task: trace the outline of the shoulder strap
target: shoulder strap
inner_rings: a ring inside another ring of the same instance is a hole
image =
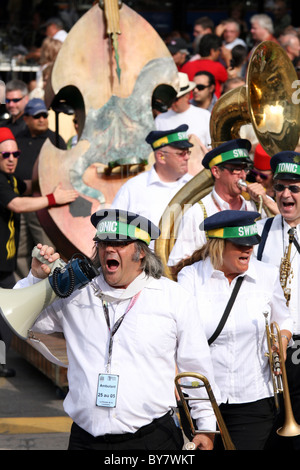
[[[268,234],[270,230],[273,221],[273,217],[266,219],[266,221],[262,232],[261,239],[260,243],[258,247],[257,258],[260,262],[261,261],[263,252]]]
[[[294,238],[293,241],[294,244],[299,254],[300,254],[300,246],[297,240]]]
[[[238,292],[244,279],[244,277],[238,277],[236,283],[229,300],[222,317],[215,331],[208,341],[208,343],[210,346],[214,340],[218,337],[224,326],[226,322]]]
[[[201,207],[201,208],[203,212],[204,219],[208,218],[207,217],[207,214],[206,209],[204,205],[202,200],[199,200],[198,202]]]

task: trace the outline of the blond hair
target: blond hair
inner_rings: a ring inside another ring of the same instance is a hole
[[[225,245],[225,239],[208,239],[205,245],[204,245],[199,249],[195,251],[191,256],[180,261],[172,270],[174,269],[174,274],[175,276],[185,267],[193,264],[201,260],[205,260],[208,256],[210,258],[212,266],[216,269],[221,269],[223,262],[223,256]]]

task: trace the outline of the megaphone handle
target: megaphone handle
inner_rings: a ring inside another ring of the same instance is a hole
[[[44,258],[44,257],[40,255],[40,250],[35,246],[32,251],[32,257],[36,258],[42,263],[46,264],[50,267],[51,271],[52,274],[54,270],[56,267],[62,268],[67,264],[61,259],[60,258],[51,263]]]

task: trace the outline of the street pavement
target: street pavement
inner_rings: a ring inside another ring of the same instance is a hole
[[[0,378],[0,450],[67,450],[71,421],[63,410],[63,393],[49,379],[30,364],[16,352],[10,348],[7,355],[7,367],[16,369],[16,376],[11,378]]]

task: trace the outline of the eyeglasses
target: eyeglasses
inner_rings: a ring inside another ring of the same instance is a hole
[[[19,157],[21,153],[21,151],[19,150],[12,152],[0,152],[3,158],[3,159],[7,159],[11,156],[9,155],[13,155],[14,158],[19,158]]]
[[[31,117],[34,117],[32,118],[36,120],[42,118],[46,119],[48,118],[48,114],[46,113],[40,113]]]
[[[300,186],[296,185],[291,185],[275,184],[273,187],[276,192],[282,192],[286,189],[288,189],[290,192],[295,194],[300,192]]]
[[[10,99],[6,98],[5,102],[7,103],[5,104],[11,103],[9,102],[17,103],[23,99],[24,97],[24,96],[20,98],[16,98]]]
[[[237,167],[239,168],[233,167],[228,167],[224,165],[223,166],[219,168],[222,170],[225,169],[229,171],[231,174],[236,175],[240,174],[243,170],[247,175],[251,170],[251,168],[247,167]]]
[[[185,157],[187,155],[191,155],[191,150],[187,149],[185,149],[180,152],[162,152],[162,153],[167,155],[170,154],[175,155],[179,157]]]
[[[204,89],[209,87],[211,85],[204,86],[206,85],[201,84],[197,84],[195,88],[196,88],[200,91],[204,90]]]

